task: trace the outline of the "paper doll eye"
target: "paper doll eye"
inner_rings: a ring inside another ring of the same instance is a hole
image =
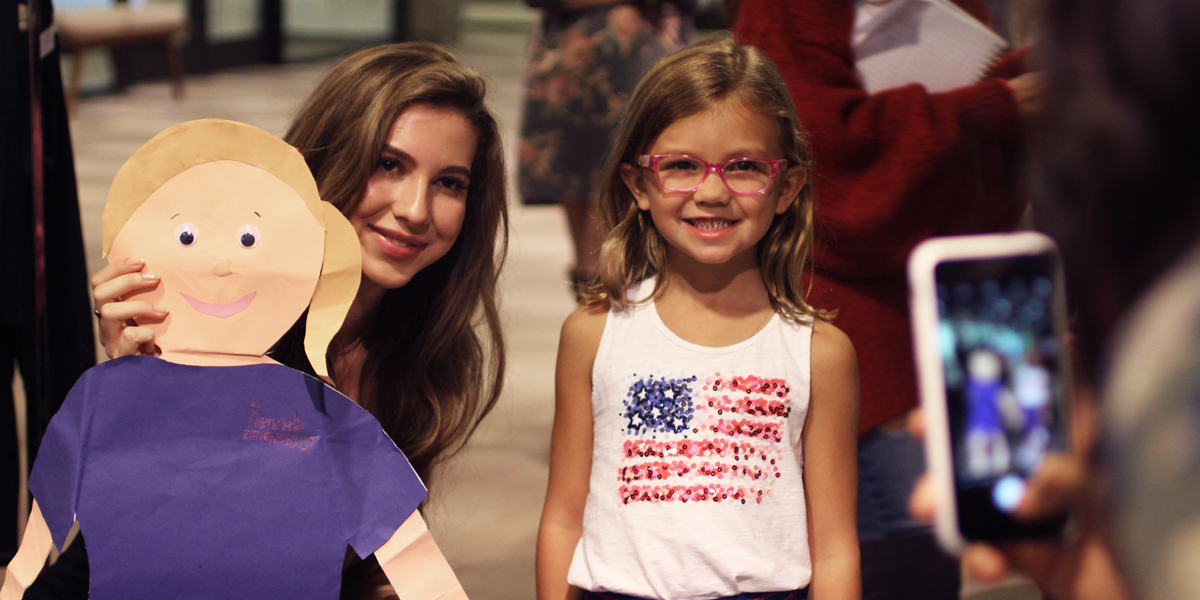
[[[197,231],[195,227],[189,223],[182,224],[176,229],[175,234],[177,240],[183,247],[188,247],[194,244],[197,238]]]
[[[240,244],[245,248],[249,249],[255,247],[259,238],[260,234],[256,227],[248,225],[241,228],[238,232],[238,239]]]

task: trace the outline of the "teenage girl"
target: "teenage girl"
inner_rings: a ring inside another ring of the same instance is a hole
[[[634,93],[601,186],[601,207],[609,232],[602,246],[598,282],[585,292],[584,305],[564,322],[559,350],[549,487],[538,539],[538,593],[541,600],[583,597],[660,599],[769,598],[854,599],[861,595],[855,516],[858,389],[855,353],[847,337],[827,320],[833,315],[805,303],[802,274],[812,230],[812,196],[808,178],[808,152],[789,92],[772,63],[759,51],[722,36],[670,55],[654,66]]]

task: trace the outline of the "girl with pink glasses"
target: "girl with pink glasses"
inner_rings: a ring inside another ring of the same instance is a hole
[[[807,304],[803,275],[813,224],[808,152],[789,92],[772,63],[761,53],[724,35],[669,56],[652,68],[633,96],[600,187],[600,207],[609,233],[603,243],[597,281],[583,292],[583,306],[565,320],[559,349],[550,481],[538,539],[538,599],[578,598],[693,600],[719,599],[859,598],[860,578],[855,518],[858,387],[855,353],[846,336],[829,322],[834,313]]]

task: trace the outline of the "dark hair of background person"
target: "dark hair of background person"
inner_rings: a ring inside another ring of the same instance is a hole
[[[1200,229],[1200,34],[1200,3],[1192,0],[1051,0],[1044,9],[1049,41],[1044,53],[1051,93],[1041,125],[1042,137],[1035,177],[1035,213],[1038,226],[1057,240],[1063,254],[1070,301],[1076,316],[1077,349],[1084,376],[1094,384],[1101,375],[1107,340],[1119,317],[1160,275],[1192,246]]]
[[[731,30],[736,26],[738,10],[741,2],[741,0],[724,0],[722,8],[726,27]]]
[[[377,307],[366,319],[360,339],[367,356],[362,371],[357,402],[374,415],[427,484],[437,463],[460,449],[496,402],[504,379],[505,353],[495,288],[507,245],[508,218],[502,149],[497,124],[484,105],[485,82],[479,74],[458,62],[449,52],[429,43],[400,43],[373,47],[354,53],[336,64],[300,109],[285,139],[303,153],[323,197],[347,215],[355,213],[397,117],[412,104],[422,103],[459,110],[474,128],[477,138],[462,228],[456,243],[445,256],[416,274],[405,286],[387,291]],[[312,373],[303,349],[304,324],[303,316],[271,352],[273,357],[287,365]]]

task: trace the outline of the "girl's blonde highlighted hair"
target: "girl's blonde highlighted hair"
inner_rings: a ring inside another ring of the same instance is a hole
[[[628,288],[647,278],[658,276],[651,299],[661,297],[669,268],[666,243],[657,230],[648,211],[641,211],[619,172],[623,164],[634,165],[664,130],[679,120],[713,107],[730,98],[777,121],[780,146],[790,168],[798,166],[811,174],[811,164],[805,133],[800,125],[790,93],[776,67],[760,49],[736,43],[730,34],[718,34],[667,56],[653,66],[635,90],[620,127],[599,186],[599,210],[607,233],[601,247],[597,278],[582,290],[582,303],[587,306],[607,304],[624,309],[634,303],[627,295]],[[813,231],[813,195],[810,175],[787,210],[776,216],[757,249],[757,259],[773,309],[789,321],[806,321],[813,317],[829,320],[835,313],[813,308],[806,302],[803,278]]]
[[[317,185],[303,157],[295,147],[259,128],[243,123],[219,119],[201,119],[173,125],[157,135],[136,151],[117,173],[108,193],[102,223],[102,252],[106,255],[118,233],[138,207],[159,187],[175,176],[197,165],[222,160],[232,160],[263,169],[290,187],[326,232],[324,257],[320,276],[307,312],[307,334],[303,341],[304,350],[313,365],[320,365],[315,374],[330,382],[325,359],[326,351],[346,316],[357,292],[361,267],[361,252],[353,226],[332,204],[321,200]]]

